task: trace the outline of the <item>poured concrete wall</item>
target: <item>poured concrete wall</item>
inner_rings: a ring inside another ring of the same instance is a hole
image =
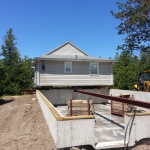
[[[90,115],[86,116],[79,116],[63,117],[59,114],[55,108],[46,98],[41,92],[37,91],[36,94],[43,113],[54,141],[57,148],[62,148],[75,146],[82,145],[90,145],[94,146],[95,133],[94,132],[95,124],[95,120],[94,116]]]
[[[111,89],[110,90],[109,95],[115,96],[119,96],[120,94],[125,95],[123,94],[128,94],[132,96],[133,94],[134,99],[137,100],[141,101],[150,102],[150,92],[135,91],[125,90]],[[150,109],[142,108],[142,111],[143,110],[147,112],[150,112]],[[141,109],[139,106],[138,108],[137,106],[137,109]]]
[[[41,107],[49,128],[54,140],[57,147],[59,148],[75,146],[82,145],[93,145],[94,143],[95,135],[94,131],[95,125],[95,119],[93,118],[74,118],[76,119],[63,118],[57,111],[57,115],[55,117],[50,108],[52,106],[48,106],[48,103],[52,105],[49,101],[53,102],[52,103],[57,105],[67,103],[73,96],[75,100],[76,99],[89,99],[88,95],[83,94],[79,93],[74,93],[73,90],[66,89],[62,90],[56,90],[52,89],[54,90],[44,90],[40,91],[47,97],[48,97],[48,101],[46,97],[47,105],[43,100],[43,99],[39,93],[37,93],[37,97],[39,101]],[[132,121],[130,122],[129,127],[127,131],[127,135],[126,139],[127,143],[129,140],[129,146],[133,146],[135,143],[141,139],[146,138],[150,138],[150,121],[149,123],[150,117],[150,111],[149,109],[145,109],[145,113],[136,114],[136,115],[133,121],[132,128],[130,135],[130,139],[129,136],[130,126]],[[128,94],[133,95],[136,100],[147,101],[145,102],[150,102],[150,92],[141,92],[137,91],[121,90],[112,89],[110,90],[92,89],[86,90],[88,89],[84,90],[87,91],[95,93],[102,93],[108,95],[118,96],[121,94]],[[127,114],[124,119],[125,124],[125,128],[127,128],[129,121],[133,115],[133,114],[127,115],[129,114]],[[91,96],[90,99],[96,100],[94,101],[97,102],[106,102],[109,100],[99,99],[95,99],[95,97]],[[103,143],[99,143],[98,146],[102,146]],[[110,143],[106,143],[107,147]],[[54,109],[56,111],[54,107],[52,110]],[[119,145],[121,144],[123,143],[119,143]],[[117,147],[117,145],[114,146]]]
[[[141,113],[137,115],[136,115],[134,119],[131,118],[133,118],[133,114],[128,116],[127,114],[125,117],[125,127],[127,128],[126,139],[126,143],[128,143],[128,146],[132,146],[136,144],[136,142],[140,141],[142,139],[146,138],[150,138],[150,113]],[[128,124],[128,122],[129,123],[129,127]],[[130,131],[131,128],[131,133]],[[132,121],[133,119],[133,123]],[[128,129],[127,127],[128,126]]]
[[[128,146],[132,146],[136,144],[139,140],[146,138],[150,138],[150,109],[148,109],[140,107],[136,107],[137,110],[143,110],[146,112],[140,113],[136,113],[134,120],[133,119],[133,115],[134,114],[127,115],[129,114],[125,115],[124,121],[125,123],[125,129],[127,129],[126,138],[126,143],[128,143]],[[137,100],[141,101],[150,102],[150,92],[135,91],[125,90],[110,89],[110,91],[109,95],[115,96],[119,96],[121,94],[130,94],[132,96],[133,94],[134,99]],[[131,128],[131,133],[130,131]],[[131,121],[133,120],[133,122]]]
[[[150,92],[137,91],[125,90],[111,89],[110,90],[109,95],[113,94],[111,95],[114,96],[119,96],[121,94],[128,94],[133,95],[136,100],[144,101],[149,102],[150,102]]]
[[[91,96],[75,92],[74,91],[73,89],[53,89],[49,90],[41,90],[41,93],[54,105],[68,104],[67,103],[71,98],[78,99],[86,100],[90,99],[94,101],[94,103],[99,103],[108,102],[108,100],[101,98],[93,96]],[[81,90],[95,93],[99,93],[107,95],[118,96],[121,94],[130,94],[132,96],[133,94],[134,99],[137,100],[143,101],[150,102],[150,92],[133,91],[127,90],[110,89],[83,89]]]
[[[79,93],[74,92],[74,90],[72,89],[52,89],[50,90],[41,90],[41,93],[54,105],[68,104],[66,103],[71,99],[76,99],[89,100],[87,99],[93,100],[94,103],[100,103],[107,102],[109,101],[102,98],[91,96]],[[95,93],[99,93],[109,95],[109,89],[82,89],[83,91],[87,91]]]

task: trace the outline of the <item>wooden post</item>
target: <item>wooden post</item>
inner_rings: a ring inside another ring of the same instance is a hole
[[[123,118],[124,116],[124,103],[122,103],[122,114],[121,114]],[[119,96],[123,98],[124,97],[122,94]]]
[[[111,114],[113,114],[113,101],[111,99]],[[112,97],[112,94],[111,95]]]
[[[122,117],[124,117],[124,110],[125,112],[124,107],[124,103],[122,103]]]
[[[72,116],[72,100],[70,100],[70,116]]]
[[[87,101],[88,105],[88,115],[90,115],[90,105],[89,100]]]

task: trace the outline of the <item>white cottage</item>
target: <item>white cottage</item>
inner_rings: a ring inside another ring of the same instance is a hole
[[[113,72],[112,65],[114,61],[115,60],[109,59],[104,59],[93,57],[90,56],[81,50],[71,43],[70,42],[66,42],[66,43],[51,51],[44,55],[39,57],[35,57],[32,63],[32,67],[34,68],[34,83],[36,87],[43,87],[64,86],[94,86],[106,86],[113,85]]]

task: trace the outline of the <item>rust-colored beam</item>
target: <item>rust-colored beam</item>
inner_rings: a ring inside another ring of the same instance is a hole
[[[36,90],[34,89],[27,89],[25,90],[21,90],[21,92],[28,92],[28,93],[32,92],[36,92]]]
[[[119,97],[112,96],[101,94],[89,92],[84,91],[80,90],[74,90],[74,92],[76,92],[84,94],[93,96],[98,97],[99,97],[112,100],[115,101],[129,104],[141,107],[150,109],[150,103],[148,102],[136,100],[130,99]]]

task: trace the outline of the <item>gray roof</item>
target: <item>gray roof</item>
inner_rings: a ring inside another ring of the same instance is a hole
[[[47,56],[43,56],[34,58],[33,63],[33,64],[38,60],[48,60],[63,61],[76,61],[91,62],[113,62],[111,63],[115,62],[114,60],[110,59],[105,59],[99,58],[88,56],[83,56],[73,55],[75,56],[71,55],[69,56],[68,54],[67,56],[65,55],[61,56],[63,55],[45,55]]]
[[[88,55],[84,52],[82,51],[71,43],[70,42],[66,42],[66,43],[60,46],[44,55],[39,57],[35,57],[32,63],[33,65],[35,64],[37,60],[47,60],[62,61],[76,61],[91,62],[111,62],[111,63],[115,62],[115,60],[109,59],[105,59],[94,57]],[[71,52],[69,56],[69,52],[67,56],[66,54],[64,55],[65,54],[60,55],[57,53],[58,54],[53,53],[60,50],[58,49],[62,49],[60,48],[67,46],[65,45],[69,44],[82,53],[84,54],[82,55],[77,55],[81,53],[76,54],[72,53]]]

